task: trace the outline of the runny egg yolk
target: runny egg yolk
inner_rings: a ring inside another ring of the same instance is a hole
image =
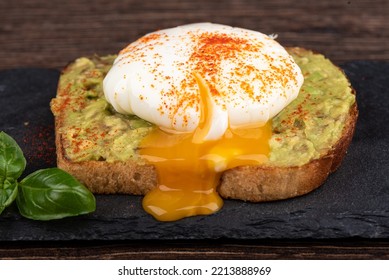
[[[140,155],[156,167],[159,185],[145,196],[142,203],[144,210],[159,221],[173,221],[196,215],[209,215],[219,210],[223,205],[223,201],[216,191],[223,171],[242,165],[254,165],[264,163],[267,159],[270,151],[269,142],[272,130],[270,121],[261,127],[234,130],[228,129],[221,139],[214,141],[204,141],[203,139],[210,128],[209,118],[213,113],[209,88],[201,77],[195,74],[196,80],[199,86],[201,115],[199,125],[193,133],[177,134],[167,132],[157,128],[141,142]]]

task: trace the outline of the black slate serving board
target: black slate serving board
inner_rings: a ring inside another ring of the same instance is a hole
[[[121,195],[97,196],[97,210],[92,214],[60,220],[44,222],[28,220],[20,216],[15,205],[10,206],[0,217],[0,241],[33,240],[83,240],[188,239],[217,239],[221,238],[240,239],[284,238],[345,238],[352,237],[375,238],[389,238],[389,66],[388,62],[357,61],[341,65],[357,92],[360,115],[352,143],[342,165],[338,171],[330,176],[324,185],[310,194],[290,200],[256,204],[237,201],[225,201],[225,206],[221,211],[211,216],[198,216],[170,223],[157,222],[141,209],[141,197]],[[50,99],[55,96],[59,74],[58,70],[40,69],[13,69],[0,72],[0,128],[15,138],[24,151],[28,164],[25,174],[41,168],[55,166],[55,156],[53,118],[49,108]]]

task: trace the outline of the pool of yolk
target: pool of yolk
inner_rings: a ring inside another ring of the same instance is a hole
[[[217,189],[223,171],[242,165],[257,165],[266,162],[270,151],[269,142],[272,130],[270,121],[261,127],[234,130],[228,129],[221,139],[214,141],[203,141],[202,139],[208,132],[210,125],[207,121],[212,113],[209,89],[201,78],[196,76],[199,87],[201,102],[201,114],[199,127],[192,133],[178,134],[166,132],[158,128],[154,129],[142,142],[140,146],[140,155],[156,168],[157,172],[159,185],[144,196],[142,204],[145,211],[160,221],[173,221],[192,216],[201,215],[209,215],[219,210],[223,205],[223,199],[217,194]]]

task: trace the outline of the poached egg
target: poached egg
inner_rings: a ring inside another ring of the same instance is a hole
[[[259,32],[212,23],[198,23],[157,31],[146,35],[129,45],[121,51],[104,80],[103,86],[105,97],[118,113],[133,114],[156,125],[156,129],[142,141],[139,152],[142,157],[155,166],[158,174],[159,186],[147,194],[143,200],[143,208],[158,220],[169,221],[200,214],[210,214],[220,209],[223,203],[216,189],[223,171],[241,165],[262,164],[267,161],[270,150],[269,141],[271,134],[271,119],[296,98],[303,82],[303,76],[300,69],[283,47],[270,37]]]

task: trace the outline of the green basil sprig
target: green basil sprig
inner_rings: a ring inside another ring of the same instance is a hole
[[[71,175],[60,169],[56,168],[51,168],[36,171],[24,178],[19,184],[18,189],[19,193],[16,202],[22,216],[32,219],[43,220],[59,219],[64,217],[73,216],[89,213],[95,211],[96,204],[93,194]]]
[[[2,211],[14,201],[17,195],[17,180],[23,172],[26,165],[26,161],[21,150],[16,141],[4,132],[0,132],[0,215]]]
[[[17,204],[20,214],[27,218],[38,220],[43,220],[60,219],[66,217],[86,214],[95,211],[96,207],[96,203],[95,198],[91,192],[71,175],[61,169],[55,168],[51,168],[39,170],[29,175],[19,182],[17,180],[25,169],[26,161],[20,148],[16,142],[8,135],[0,131],[0,213],[16,199]]]

